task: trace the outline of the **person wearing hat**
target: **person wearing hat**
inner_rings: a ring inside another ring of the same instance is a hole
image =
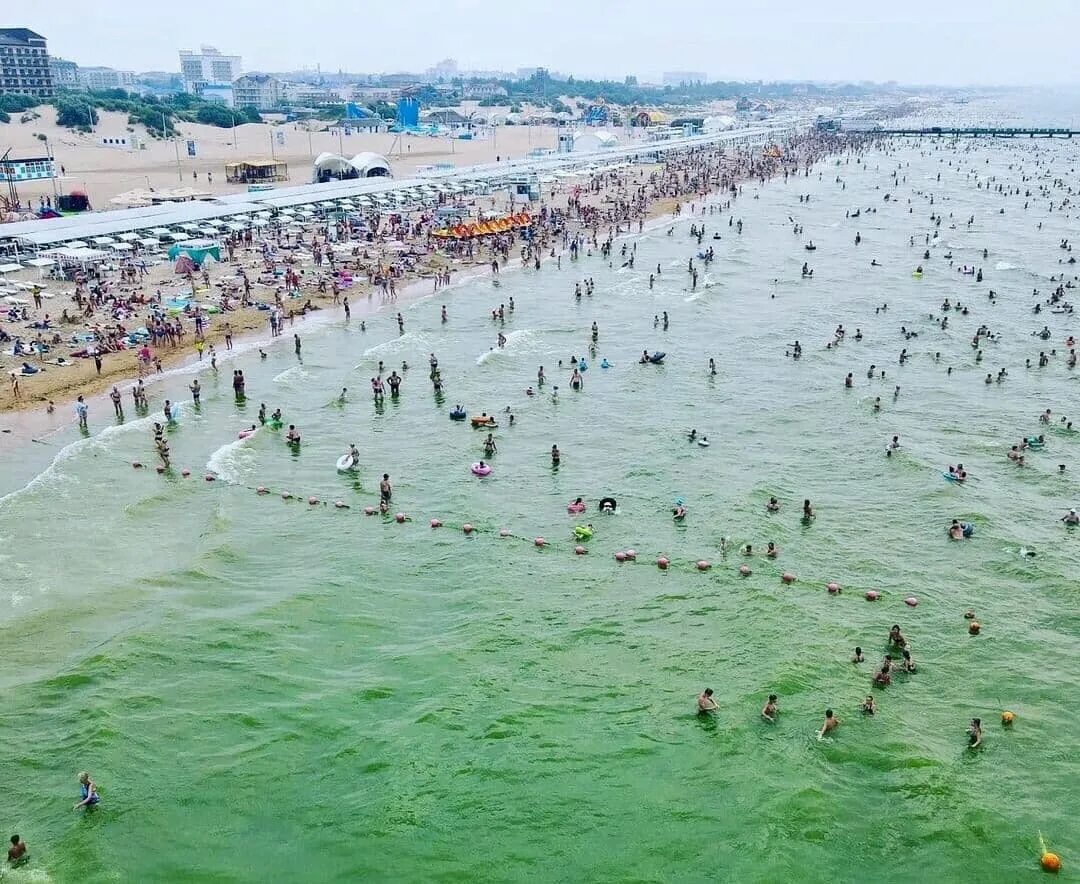
[[[1066,526],[1072,527],[1075,526],[1080,525],[1080,516],[1075,508],[1070,508],[1069,512],[1065,515],[1062,519]]]

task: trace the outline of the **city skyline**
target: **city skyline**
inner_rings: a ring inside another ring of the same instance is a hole
[[[163,29],[158,12],[132,0],[100,0],[92,17],[80,16],[74,0],[58,0],[9,25],[29,27],[47,37],[50,53],[89,66],[107,66],[138,71],[178,71],[178,50],[208,43],[244,59],[244,71],[342,70],[354,73],[423,72],[447,55],[456,57],[462,70],[509,71],[540,66],[591,79],[621,79],[628,74],[658,84],[669,71],[701,71],[711,80],[864,81],[946,85],[1048,85],[1077,83],[1080,77],[1045,47],[1080,25],[1080,8],[1062,0],[1035,0],[1020,10],[1007,0],[955,0],[943,17],[940,4],[913,0],[902,9],[868,16],[864,5],[850,0],[821,0],[810,9],[794,0],[742,5],[717,14],[714,7],[697,3],[680,17],[657,15],[656,5],[634,0],[583,5],[551,0],[549,14],[538,18],[525,8],[508,8],[480,0],[456,0],[451,4],[414,0],[390,9],[364,12],[363,30],[380,38],[361,41],[361,51],[350,28],[327,28],[320,23],[339,20],[342,7],[322,0],[275,8],[273,29],[254,40],[250,16],[265,16],[265,9],[247,1],[223,7],[208,0],[192,0],[184,17]],[[284,35],[279,43],[272,39],[274,29]]]

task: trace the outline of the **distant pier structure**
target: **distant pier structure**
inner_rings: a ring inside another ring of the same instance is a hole
[[[903,137],[940,137],[963,138],[969,137],[1012,138],[1071,138],[1075,135],[1080,137],[1080,130],[1061,127],[992,127],[974,126],[970,127],[954,126],[892,127],[866,123],[861,120],[836,126],[835,131]]]

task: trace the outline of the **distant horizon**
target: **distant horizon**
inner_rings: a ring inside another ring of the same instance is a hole
[[[163,28],[158,8],[130,0],[98,0],[90,17],[76,0],[57,0],[9,26],[30,28],[47,38],[50,53],[85,66],[106,66],[122,70],[174,72],[179,66],[179,50],[214,44],[222,53],[240,55],[244,71],[291,72],[305,70],[421,73],[447,56],[457,57],[461,69],[515,72],[518,68],[539,67],[572,73],[576,77],[619,81],[628,74],[656,84],[665,71],[704,71],[708,82],[847,83],[894,83],[905,88],[1055,88],[1080,86],[1076,67],[1045,47],[1060,45],[1061,35],[1080,30],[1080,5],[1063,0],[1031,0],[1020,9],[1008,0],[955,0],[946,6],[930,0],[911,0],[902,7],[871,13],[857,0],[820,0],[811,9],[798,0],[774,0],[767,4],[749,3],[718,13],[711,4],[691,3],[676,16],[658,15],[655,5],[638,0],[596,0],[589,4],[550,0],[546,14],[537,18],[530,9],[478,0],[408,0],[391,8],[370,10],[356,26],[337,27],[342,6],[321,0],[277,7],[260,40],[253,40],[251,22],[266,17],[265,7],[242,0],[225,5],[207,0],[189,0],[182,17]],[[362,27],[364,46],[355,46]]]

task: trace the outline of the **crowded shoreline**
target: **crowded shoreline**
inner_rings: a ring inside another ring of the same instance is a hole
[[[0,324],[7,347],[18,338],[24,345],[47,316],[50,327],[36,330],[36,347],[13,354],[14,363],[5,366],[10,382],[0,392],[0,412],[8,412],[9,427],[18,437],[69,424],[70,420],[54,419],[57,407],[67,410],[78,395],[106,403],[111,386],[130,396],[129,383],[142,378],[145,383],[174,368],[198,372],[205,353],[225,357],[232,349],[271,344],[277,335],[266,330],[267,313],[276,311],[293,335],[333,318],[348,318],[344,304],[361,321],[389,305],[401,306],[489,271],[495,258],[505,267],[518,236],[498,236],[448,245],[430,235],[440,225],[432,212],[413,212],[380,226],[379,215],[369,216],[361,229],[337,222],[335,242],[348,249],[337,265],[367,278],[359,290],[339,288],[326,221],[298,225],[284,219],[264,236],[226,237],[223,260],[177,277],[170,261],[146,267],[138,256],[118,262],[95,278],[79,277],[42,301],[29,277],[28,303],[19,321]],[[619,234],[676,218],[681,202],[692,202],[747,179],[782,174],[837,144],[812,134],[789,141],[782,155],[775,145],[772,153],[701,148],[687,152],[696,171],[691,186],[681,153],[669,162],[547,185],[528,234],[547,243],[553,225],[563,225],[590,238],[598,250],[601,226]],[[189,328],[149,348],[101,349],[100,358],[68,359],[61,354],[72,331],[93,333],[99,346],[105,336],[121,337],[125,328],[163,318],[162,303],[190,289],[192,302],[215,295],[222,311],[213,316],[187,310],[176,318]],[[494,216],[521,208],[502,194],[464,207]],[[265,294],[256,308],[248,275],[261,265],[275,291],[273,303]],[[567,248],[564,243],[535,258],[537,266]],[[45,364],[50,342],[65,364]],[[21,359],[40,372],[27,376],[15,370]],[[625,198],[629,184],[637,190],[632,208]],[[404,262],[393,249],[407,249]],[[105,312],[107,321],[90,322]],[[329,258],[329,272],[324,271],[323,257]],[[295,257],[277,250],[294,249]],[[614,202],[615,212],[603,208]]]

